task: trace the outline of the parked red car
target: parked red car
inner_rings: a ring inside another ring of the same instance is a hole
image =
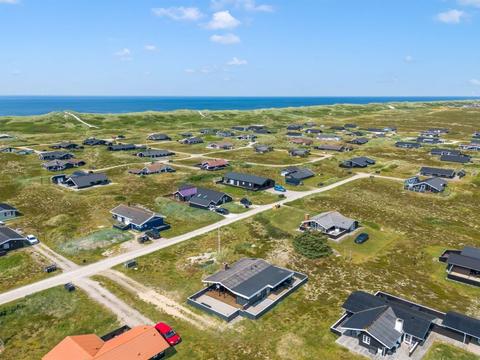
[[[171,346],[174,346],[178,344],[182,341],[180,335],[177,333],[168,325],[165,323],[161,322],[155,325],[155,329],[160,333]]]

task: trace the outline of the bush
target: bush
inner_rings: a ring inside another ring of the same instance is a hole
[[[332,254],[332,250],[328,244],[326,238],[323,234],[306,231],[305,232],[295,237],[293,244],[296,251],[300,254],[310,259],[315,259],[328,256]]]

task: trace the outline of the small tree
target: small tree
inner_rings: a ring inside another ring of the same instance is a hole
[[[326,238],[323,234],[310,232],[311,231],[306,231],[301,234],[295,237],[293,243],[295,250],[302,255],[310,259],[315,259],[328,256],[332,254],[332,250],[328,244]]]

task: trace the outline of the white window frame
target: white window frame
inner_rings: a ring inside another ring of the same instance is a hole
[[[371,343],[371,339],[370,336],[363,334],[362,337],[362,342],[368,345],[372,344]]]

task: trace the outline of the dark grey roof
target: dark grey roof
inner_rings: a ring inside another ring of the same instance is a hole
[[[227,172],[229,173],[225,174],[225,178],[239,181],[248,182],[257,185],[261,186],[265,184],[269,179],[255,175],[233,172]]]
[[[395,145],[397,147],[405,147],[420,148],[421,146],[421,144],[414,142],[406,142],[398,141],[400,142],[396,142]]]
[[[402,334],[395,329],[395,325],[397,317],[392,308],[386,305],[362,311],[355,314],[342,325],[343,328],[366,331],[373,337],[389,348],[393,348],[401,338]]]
[[[205,188],[197,187],[197,191],[195,195],[190,199],[190,203],[196,204],[202,206],[208,206],[212,203],[218,205],[224,197],[229,195],[222,192],[217,191]]]
[[[357,138],[352,140],[351,139],[350,143],[355,144],[361,145],[365,144],[369,142],[369,139],[367,138]]]
[[[350,312],[355,313],[372,308],[376,308],[385,305],[385,301],[381,298],[365,292],[361,291],[352,292],[342,306],[346,310]]]
[[[295,273],[289,270],[274,266],[261,259],[243,258],[226,270],[220,271],[206,278],[203,282],[220,284],[234,293],[245,298],[249,299],[264,289],[268,287],[272,288],[278,285],[290,277]]]
[[[467,256],[478,259],[480,260],[480,248],[476,248],[467,246],[465,246],[461,253],[462,255]]]
[[[462,251],[460,254],[453,253],[449,255],[447,262],[450,265],[454,265],[469,269],[475,270],[476,271],[480,271],[480,257],[477,257],[475,253]]]
[[[434,155],[461,155],[461,152],[458,150],[448,149],[440,148],[436,148],[431,150],[431,154]]]
[[[146,157],[165,156],[173,155],[173,152],[172,152],[168,150],[160,150],[150,149],[138,153],[137,155]]]
[[[0,211],[5,210],[10,211],[14,210],[15,212],[17,209],[10,205],[5,203],[0,203]]]
[[[155,134],[150,134],[148,137],[149,140],[169,140],[170,138],[167,134],[157,133],[153,133]]]
[[[314,149],[323,150],[340,151],[344,150],[345,148],[345,146],[341,145],[320,144],[314,147],[316,148]]]
[[[93,173],[75,172],[66,180],[70,180],[79,188],[83,188],[95,185],[99,183],[106,182],[108,182],[108,179],[106,175],[102,173]]]
[[[471,161],[471,157],[467,155],[442,155],[440,158],[441,161],[449,162],[464,163],[462,164],[468,163]]]
[[[43,159],[51,158],[52,159],[57,159],[68,158],[73,157],[73,155],[69,153],[62,151],[47,151],[49,152],[44,152],[40,153],[40,158]]]
[[[141,226],[142,225],[157,215],[149,210],[138,207],[122,205],[119,205],[110,211],[112,214],[121,216],[126,218],[130,220],[130,222],[137,226]]]
[[[458,313],[454,312],[447,312],[444,320],[443,321],[443,325],[466,334],[474,337],[480,340],[480,320]]]
[[[342,163],[348,166],[349,165],[361,167],[367,167],[367,166],[375,164],[375,162],[374,160],[367,157],[356,157],[345,161]]]
[[[115,151],[119,151],[132,150],[137,148],[135,144],[114,144],[116,145],[111,145],[107,148],[110,150]]]
[[[0,245],[9,241],[14,240],[22,240],[25,238],[24,237],[15,231],[7,227],[1,226],[0,227]]]
[[[343,305],[343,308],[348,311],[353,313],[357,313],[368,309],[377,308],[384,305],[387,305],[391,307],[397,317],[404,320],[404,332],[405,332],[419,339],[425,339],[430,328],[432,321],[437,317],[422,310],[420,306],[406,301],[395,301],[391,299],[374,295],[361,291],[357,291],[352,293]]]
[[[355,224],[355,220],[344,216],[340,213],[336,211],[328,211],[330,212],[325,212],[317,215],[306,221],[313,221],[319,225],[323,228],[327,230],[336,227],[342,229],[349,229]]]
[[[298,155],[302,156],[307,155],[310,153],[310,150],[306,149],[290,149],[289,152],[292,155]]]
[[[307,168],[293,167],[289,167],[285,169],[282,171],[287,172],[286,176],[292,178],[301,180],[315,176],[315,173],[311,171],[311,170]]]
[[[198,137],[190,137],[183,140],[183,142],[187,144],[192,144],[203,143],[203,139]]]
[[[428,175],[436,176],[449,177],[453,177],[455,174],[455,170],[451,169],[436,168],[428,167],[422,167],[420,171],[422,175],[430,176]]]
[[[431,177],[433,178],[430,178],[420,182],[421,183],[425,183],[434,188],[437,190],[442,191],[448,184],[449,183],[445,180],[441,178],[435,177]]]

